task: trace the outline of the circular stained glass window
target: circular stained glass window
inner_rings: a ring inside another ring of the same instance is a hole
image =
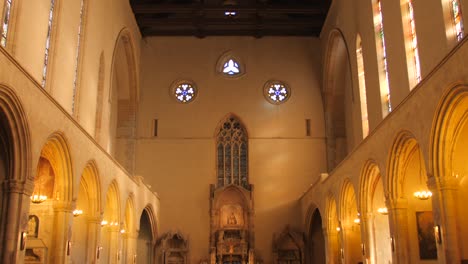
[[[181,102],[182,103],[188,103],[192,101],[193,101],[197,94],[197,90],[195,86],[193,84],[186,82],[182,82],[175,86],[173,93],[177,101]]]
[[[290,96],[291,93],[289,87],[283,83],[274,81],[276,82],[269,82],[265,85],[264,90],[264,94],[267,100],[272,103],[275,104],[279,104],[284,102],[288,100]]]

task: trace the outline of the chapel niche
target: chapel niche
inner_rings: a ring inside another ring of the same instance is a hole
[[[158,263],[167,264],[188,264],[188,259],[189,245],[187,240],[178,232],[170,232],[163,235],[159,240],[157,244],[158,251],[157,253]]]
[[[292,230],[289,226],[285,226],[287,227],[278,235],[274,233],[273,242],[273,252],[274,264],[301,264],[305,263],[304,254],[304,250],[305,246],[303,233],[296,231]]]
[[[217,181],[216,185],[211,185],[210,190],[210,264],[240,264],[255,263],[254,244],[254,228],[253,219],[254,213],[253,190],[253,186],[249,184],[248,177],[248,137],[246,129],[237,117],[231,114],[223,120],[218,128],[216,135],[217,171]]]

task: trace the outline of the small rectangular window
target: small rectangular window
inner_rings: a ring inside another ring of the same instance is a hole
[[[157,137],[158,135],[158,119],[154,119],[153,122],[153,137]]]
[[[305,119],[306,136],[311,136],[311,128],[310,130],[311,126],[310,128],[311,124],[310,119]]]

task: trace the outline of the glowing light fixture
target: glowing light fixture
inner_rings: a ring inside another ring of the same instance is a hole
[[[101,226],[104,226],[108,224],[108,221],[104,220],[101,222]]]
[[[47,200],[48,197],[46,195],[34,194],[30,197],[32,203],[38,204],[43,202]]]
[[[354,222],[354,223],[359,225],[360,223],[360,218],[355,218],[353,222]]]
[[[76,217],[77,217],[83,214],[83,210],[77,209],[76,208],[73,212],[73,216]]]
[[[341,228],[340,227],[336,227],[336,231],[339,232],[341,231]]]
[[[427,190],[423,190],[415,192],[414,193],[413,195],[417,198],[421,200],[427,200],[432,197],[432,192]]]
[[[237,12],[235,11],[225,11],[224,14],[226,17],[233,17],[237,15]]]
[[[382,208],[378,208],[377,211],[379,214],[384,215],[388,215],[388,208],[386,207],[380,207]]]

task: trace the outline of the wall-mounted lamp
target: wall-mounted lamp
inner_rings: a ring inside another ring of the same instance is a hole
[[[20,249],[21,251],[25,250],[27,236],[27,232],[23,232],[25,231],[21,232],[20,237]]]
[[[434,225],[434,229],[435,239],[438,244],[441,244],[442,242],[441,230],[440,225],[436,225],[435,227]]]
[[[106,226],[108,223],[108,221],[104,220],[102,220],[101,225],[102,226]]]
[[[77,209],[76,208],[73,212],[73,216],[76,217],[77,217],[83,214],[83,210]]]
[[[378,208],[377,211],[379,214],[384,215],[388,215],[388,208],[386,207],[380,207],[382,208]]]

